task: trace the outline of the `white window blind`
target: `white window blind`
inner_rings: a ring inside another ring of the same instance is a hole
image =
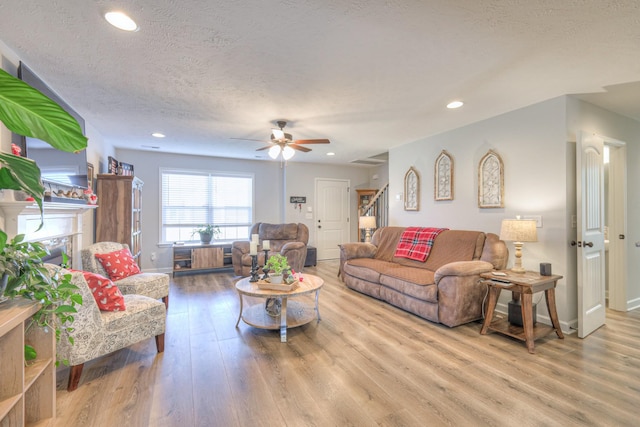
[[[161,187],[162,227],[161,234],[163,242],[186,241],[199,241],[199,234],[193,235],[193,230],[203,224],[214,224],[220,228],[219,240],[239,240],[248,239],[249,230],[253,219],[253,175],[181,170],[161,170]]]

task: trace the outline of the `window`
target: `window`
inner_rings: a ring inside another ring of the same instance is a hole
[[[209,223],[218,226],[221,231],[218,240],[241,240],[249,238],[249,230],[253,220],[253,185],[254,178],[252,174],[237,174],[229,173],[162,169],[161,174],[161,240],[165,242],[200,240],[198,235],[193,236],[193,230],[200,225]]]

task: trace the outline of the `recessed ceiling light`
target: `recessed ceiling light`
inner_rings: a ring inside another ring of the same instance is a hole
[[[447,108],[451,109],[455,109],[460,107],[464,105],[465,104],[461,101],[453,101],[448,104],[447,103]]]
[[[163,134],[158,132],[155,132],[151,134],[153,137],[160,138],[164,138],[166,135]]]
[[[329,156],[333,156],[336,154],[333,152],[329,152],[325,155]]]
[[[138,25],[128,16],[122,12],[107,12],[104,16],[107,21],[112,25],[117,28],[122,30],[131,32],[136,31],[139,29]]]

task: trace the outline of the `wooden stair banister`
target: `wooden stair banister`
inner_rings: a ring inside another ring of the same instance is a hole
[[[364,216],[370,214],[373,207],[378,206],[378,209],[375,209],[376,222],[379,228],[380,227],[388,225],[388,188],[389,184],[387,183],[374,195],[369,202],[363,209]]]

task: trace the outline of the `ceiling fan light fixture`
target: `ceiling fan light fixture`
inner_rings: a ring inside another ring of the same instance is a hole
[[[275,160],[278,156],[280,154],[281,150],[280,146],[276,145],[274,145],[269,149],[268,154],[271,158]]]
[[[294,156],[295,152],[295,150],[289,146],[288,145],[284,147],[282,151],[282,155],[285,160],[289,160],[290,159]]]
[[[285,139],[285,134],[283,130],[279,129],[272,129],[272,134],[274,139],[277,140],[281,140]]]

